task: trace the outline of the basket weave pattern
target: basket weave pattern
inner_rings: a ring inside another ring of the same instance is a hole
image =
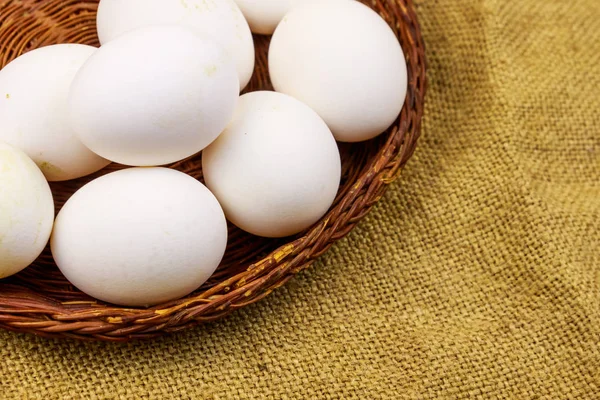
[[[347,234],[381,197],[390,183],[395,180],[414,151],[419,134],[426,86],[424,46],[412,0],[373,0],[363,2],[379,12],[396,33],[404,49],[408,65],[409,86],[405,105],[399,118],[387,132],[372,141],[356,144],[340,144],[343,165],[341,186],[336,201],[326,216],[304,233],[288,239],[267,239],[254,237],[230,225],[227,253],[219,269],[199,290],[182,299],[146,309],[129,309],[96,301],[73,287],[62,275],[53,261],[48,247],[33,265],[13,277],[0,281],[0,328],[44,336],[113,341],[124,341],[139,338],[149,338],[184,329],[199,323],[218,319],[232,311],[259,300],[287,282],[293,275],[306,268],[335,242]],[[0,68],[28,50],[56,43],[81,43],[99,46],[95,26],[96,1],[60,0],[0,0]],[[246,91],[272,88],[268,78],[267,57],[269,37],[255,35],[256,68],[253,78]],[[99,173],[78,180],[51,184],[58,211],[74,191],[94,178],[124,167],[112,165]],[[170,166],[202,180],[201,156],[196,156]]]

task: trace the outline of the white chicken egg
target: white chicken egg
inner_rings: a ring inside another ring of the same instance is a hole
[[[223,47],[235,61],[239,77],[240,88],[243,89],[249,82],[253,72],[255,59],[254,46],[250,29],[240,10],[233,0],[100,0],[97,16],[97,30],[100,41],[103,45],[124,33],[140,27],[159,24],[180,24],[197,33],[204,35],[209,35]]]
[[[404,103],[407,89],[407,68],[403,52],[397,38],[386,22],[374,11],[360,2],[344,0],[332,0],[306,3],[293,8],[284,18],[275,31],[269,48],[269,71],[275,89],[303,101],[317,112],[326,122],[338,141],[357,142],[372,138],[387,130],[398,116]]]
[[[5,143],[0,142],[0,278],[4,278],[20,271],[28,266],[41,254],[47,243],[52,229],[54,217],[54,206],[52,194],[47,181],[42,173],[33,161],[22,151]]]
[[[325,214],[334,200],[340,184],[341,165],[338,147],[328,127],[314,111],[301,102],[286,95],[274,92],[262,91],[241,95],[233,120],[215,142],[203,151],[203,172],[207,185],[219,200],[228,219],[240,228],[256,235],[268,237],[281,237],[294,234],[308,228]]]
[[[69,199],[57,216],[51,240],[51,250],[57,265],[68,280],[85,293],[104,301],[125,306],[149,306],[185,296],[199,287],[212,275],[223,257],[227,240],[227,225],[222,209],[212,193],[200,182],[182,172],[165,168],[132,168],[105,175],[84,186]]]
[[[290,11],[292,7],[311,1],[327,1],[325,0],[234,0],[237,4],[247,20],[252,32],[259,34],[272,34],[279,23],[286,13]]]
[[[73,131],[67,119],[67,99],[70,85],[77,71],[92,54],[96,51],[95,47],[78,44],[59,44],[33,50],[15,59],[0,71],[0,139],[24,151],[38,166],[49,181],[60,181],[74,179],[93,173],[108,165],[109,161],[95,154],[82,144]]]
[[[69,114],[72,125],[79,138],[88,148],[111,161],[134,166],[155,166],[177,161],[197,153],[214,140],[227,124],[233,114],[238,97],[238,80],[234,63],[219,45],[209,38],[203,38],[182,27],[175,25],[162,25],[141,28],[131,31],[104,45],[85,63],[74,79],[69,96]]]

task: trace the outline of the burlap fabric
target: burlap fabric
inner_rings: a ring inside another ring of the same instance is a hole
[[[420,0],[417,7],[428,47],[430,88],[421,145],[402,177],[375,209],[348,238],[336,245],[321,261],[262,302],[239,311],[225,320],[156,341],[123,345],[47,340],[0,331],[0,398],[43,398],[346,399],[600,399],[600,2],[596,0]]]

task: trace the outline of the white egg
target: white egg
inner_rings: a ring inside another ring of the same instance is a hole
[[[59,44],[33,50],[15,59],[0,71],[0,140],[19,148],[34,160],[49,181],[60,181],[73,179],[94,173],[110,163],[86,148],[75,135],[68,122],[67,113],[67,99],[70,85],[76,73],[88,58],[96,51],[95,47],[77,44]]]
[[[275,31],[269,48],[269,67],[271,79],[276,90],[299,99],[311,107],[323,118],[338,141],[355,142],[370,139],[384,132],[398,116],[404,103],[407,89],[407,71],[405,58],[399,42],[390,27],[378,14],[360,2],[343,0],[311,2],[294,8],[287,14]]]
[[[249,82],[253,72],[255,59],[254,46],[250,29],[240,10],[233,0],[100,0],[97,16],[97,28],[100,41],[103,45],[124,33],[140,27],[159,24],[179,24],[188,28],[197,33],[204,35],[208,34],[224,48],[235,61],[239,77],[240,88],[243,89]]]
[[[297,233],[308,228],[325,214],[334,200],[340,183],[341,165],[338,147],[328,127],[318,115],[306,105],[284,94],[264,91],[249,93],[241,96],[233,120],[215,142],[203,151],[203,171],[207,185],[219,200],[228,219],[240,228],[256,235],[268,237],[282,237]]]
[[[290,11],[292,7],[311,1],[327,1],[325,0],[234,0],[237,4],[247,20],[252,32],[259,34],[272,34],[279,23],[286,13]]]
[[[68,280],[85,293],[104,301],[127,306],[149,306],[185,296],[199,287],[212,275],[223,257],[227,240],[227,225],[222,209],[213,195],[203,184],[186,174],[167,168],[132,168],[105,175],[84,186],[69,199],[57,217],[51,240],[51,250],[57,265]]]
[[[141,28],[131,31],[104,45],[85,63],[76,76],[71,87],[69,102],[69,111],[71,123],[80,140],[93,151],[109,160],[128,165],[139,166],[161,165],[180,160],[200,151],[215,139],[224,128],[233,114],[238,97],[238,79],[233,62],[217,43],[208,38],[203,38],[182,27],[174,25],[165,25]]]
[[[48,183],[35,163],[22,151],[5,143],[0,142],[0,279],[15,274],[30,265],[41,253],[47,244],[52,228],[54,217],[54,207],[53,198]]]

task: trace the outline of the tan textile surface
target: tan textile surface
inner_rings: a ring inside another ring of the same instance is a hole
[[[401,399],[470,398],[493,399],[600,399],[600,0],[420,0],[417,6],[428,47],[430,88],[422,141],[403,175],[374,210],[349,237],[336,245],[320,262],[264,301],[242,310],[220,322],[156,341],[123,345],[47,340],[0,331],[0,398],[136,398]]]

